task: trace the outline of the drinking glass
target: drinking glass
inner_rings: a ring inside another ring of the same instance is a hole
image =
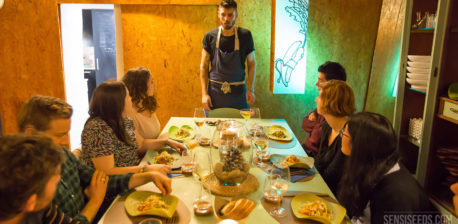
[[[248,128],[252,129],[259,125],[260,124],[261,116],[260,109],[257,107],[253,107],[251,108],[250,119],[250,127]]]
[[[200,140],[200,139],[202,135],[201,131],[201,127],[204,125],[205,117],[205,113],[204,108],[200,107],[198,107],[194,109],[194,116],[193,118],[195,123],[197,127],[198,132],[196,136],[196,139]]]
[[[183,175],[189,176],[192,174],[194,167],[194,159],[191,150],[187,150],[183,151],[181,156],[182,160],[182,164],[181,166]]]
[[[287,166],[286,166],[281,168],[277,167],[273,167],[270,173],[270,185],[272,190],[276,192],[276,194],[282,197],[282,196],[288,189],[291,180],[289,167]],[[285,208],[283,208],[280,201],[278,208],[274,209],[270,211],[270,214],[275,217],[285,217],[287,212]]]
[[[209,189],[206,189],[202,184],[200,191],[199,191],[197,196],[193,202],[193,204],[194,210],[196,214],[207,214],[211,212],[212,212],[212,198],[211,193]]]
[[[192,173],[195,178],[200,181],[204,181],[212,172],[213,174],[212,162],[211,157],[209,151],[205,150],[198,150],[192,153],[194,153],[193,157],[194,165],[194,167]]]
[[[268,175],[265,177],[263,190],[264,194],[265,195],[263,195],[265,199],[271,202],[274,202],[279,203],[281,200],[282,199],[280,195],[277,194],[277,191],[273,190],[272,191],[271,182],[271,176],[269,175]]]
[[[247,126],[247,123],[251,116],[251,112],[252,110],[248,108],[249,109],[240,109],[240,114],[245,120],[245,126]]]
[[[270,153],[268,149],[269,141],[265,135],[263,135],[257,136],[257,133],[254,133],[255,137],[254,135],[252,142],[253,144],[256,148],[256,154],[258,162],[257,165],[262,168],[263,168],[267,165],[262,161],[269,157]]]

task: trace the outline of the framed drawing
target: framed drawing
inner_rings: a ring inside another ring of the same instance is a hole
[[[303,94],[305,90],[306,62],[307,35],[308,19],[308,10],[309,0],[273,0],[272,5],[271,62],[270,90],[275,94]]]

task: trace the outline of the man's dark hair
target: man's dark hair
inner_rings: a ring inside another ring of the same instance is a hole
[[[219,6],[227,9],[234,8],[236,11],[237,9],[237,4],[235,0],[222,0],[219,5]]]
[[[47,183],[52,176],[58,174],[58,168],[62,163],[65,157],[62,150],[53,144],[51,139],[43,136],[28,136],[20,134],[21,135],[9,135],[0,137],[0,206],[0,221],[8,220],[22,212],[25,202],[35,193],[38,197],[43,193]]]
[[[323,74],[325,75],[326,81],[335,80],[347,81],[346,80],[346,72],[343,66],[340,63],[328,61],[320,66],[319,65],[318,72],[324,73]]]
[[[45,131],[49,129],[49,125],[52,119],[70,119],[72,115],[73,110],[71,106],[63,100],[58,98],[49,96],[35,95],[30,98],[26,103],[24,103],[17,116],[17,121],[20,131],[24,132],[27,127],[30,126],[39,131]]]

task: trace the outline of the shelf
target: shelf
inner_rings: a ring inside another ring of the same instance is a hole
[[[434,32],[434,28],[425,28],[423,29],[419,29],[411,30],[410,33],[416,34],[414,33],[427,34],[433,34]]]
[[[422,94],[426,94],[426,92],[425,92],[411,88],[408,88],[411,90],[415,92],[421,93]]]
[[[455,120],[448,117],[442,115],[438,115],[439,118],[446,120],[453,123],[458,124],[458,121]]]
[[[455,214],[454,207],[452,199],[453,195],[450,189],[445,187],[438,187],[438,189],[434,189],[434,191],[432,192],[430,192],[430,196],[431,200],[442,206],[448,211],[452,214]]]

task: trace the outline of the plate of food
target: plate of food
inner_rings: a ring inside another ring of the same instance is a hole
[[[127,212],[130,216],[149,215],[154,215],[167,218],[171,218],[174,214],[180,199],[172,195],[166,195],[164,196],[158,193],[147,191],[136,191],[128,195],[125,201],[125,208]]]
[[[165,149],[155,150],[157,151],[152,151],[152,158],[151,163],[154,164],[159,164],[170,165],[172,169],[176,169],[181,167],[182,163],[181,156],[177,151],[171,148],[163,148]]]
[[[298,157],[294,155],[285,156],[283,155],[276,154],[272,154],[270,158],[270,161],[276,166],[280,168],[285,166],[303,168],[307,169],[311,169],[314,165],[314,158],[312,157]]]
[[[328,201],[322,198],[310,193],[302,193],[297,195],[292,199],[291,203],[291,207],[295,216],[300,219],[308,219],[320,222],[320,223],[335,224],[340,224],[345,216],[346,214],[346,209],[338,204]]]
[[[189,140],[193,138],[195,134],[193,128],[188,125],[182,125],[181,127],[173,126],[170,127],[168,132],[169,134],[169,138],[174,140],[182,142],[186,140]]]
[[[292,135],[283,127],[279,125],[272,125],[267,129],[267,133],[266,135],[271,139],[279,141],[291,141],[292,139]]]

